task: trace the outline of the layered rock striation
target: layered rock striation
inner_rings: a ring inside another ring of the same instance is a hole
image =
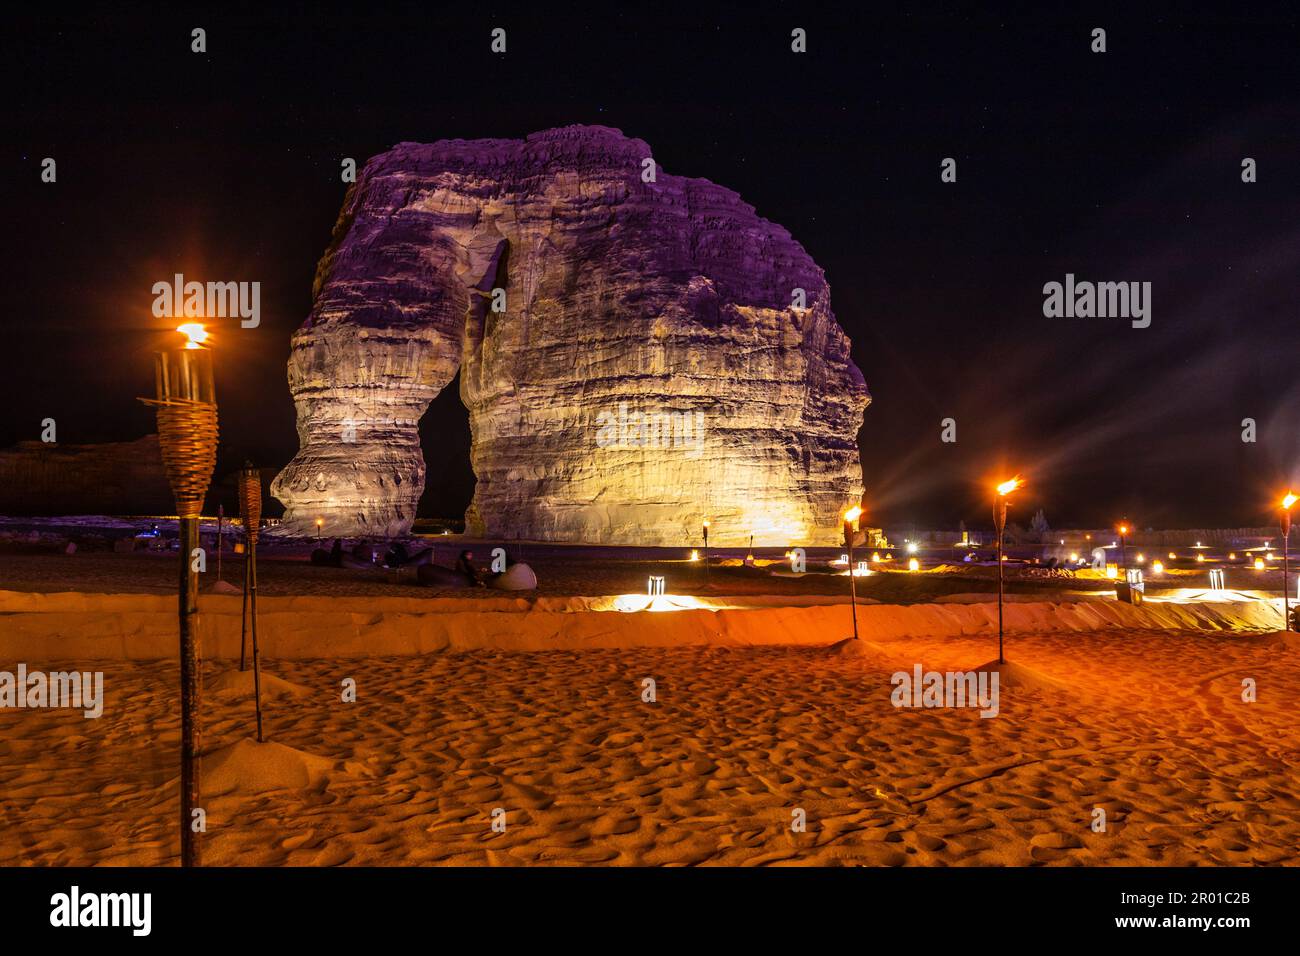
[[[711,541],[784,546],[838,541],[838,511],[862,493],[856,436],[870,396],[832,312],[824,274],[785,229],[762,218],[733,191],[646,165],[653,156],[648,144],[602,127],[567,127],[512,140],[447,141],[426,145],[404,143],[368,162],[346,198],[330,247],[318,266],[313,311],[292,341],[288,380],[297,408],[301,449],[271,487],[286,507],[284,529],[308,534],[321,517],[335,534],[400,534],[410,529],[426,472],[416,424],[431,400],[460,372],[461,397],[469,413],[476,491],[466,517],[468,533],[493,537],[673,546],[697,543],[703,518],[711,519]]]

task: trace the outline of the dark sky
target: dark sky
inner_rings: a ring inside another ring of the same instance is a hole
[[[55,417],[61,442],[132,439],[152,429],[152,414],[134,399],[152,389],[151,355],[166,324],[151,317],[152,283],[173,275],[262,282],[262,327],[228,337],[218,359],[224,466],[246,457],[282,466],[298,447],[284,371],[290,333],[309,313],[312,277],[343,198],[340,158],[366,159],[400,141],[512,136],[570,123],[602,123],[649,142],[664,170],[723,183],[791,232],[827,272],[835,309],[874,397],[859,439],[874,524],[932,526],[987,523],[984,481],[1005,469],[1025,472],[1031,483],[1018,508],[1043,508],[1054,527],[1108,524],[1124,513],[1140,526],[1191,527],[1264,524],[1272,493],[1300,479],[1300,312],[1300,34],[1295,13],[1134,18],[1062,6],[1062,14],[1007,18],[952,13],[904,17],[737,7],[725,12],[657,3],[598,6],[586,20],[524,7],[467,5],[460,14],[432,5],[288,5],[283,12],[55,15],[6,21],[2,247],[6,279],[0,445],[39,437],[42,418]],[[426,453],[438,449],[422,513],[459,516],[471,496],[467,423],[453,386],[437,400],[421,426]],[[1152,282],[1152,327],[1134,330],[1124,319],[1045,319],[1042,287],[1070,271],[1081,279]],[[508,30],[507,56],[488,51],[493,26]],[[790,53],[790,29],[808,30],[809,53]],[[189,52],[192,27],[207,29],[208,54]],[[1092,27],[1106,27],[1108,53],[1089,52]],[[958,183],[940,183],[940,160],[957,158]],[[58,183],[40,183],[42,157],[57,159]],[[940,442],[941,419],[957,419],[957,443]],[[1258,183],[1240,182],[1245,156],[1258,161]],[[1257,419],[1258,442],[1241,442],[1244,417]]]

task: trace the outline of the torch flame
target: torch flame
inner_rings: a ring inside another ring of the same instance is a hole
[[[1018,475],[1009,480],[997,485],[996,490],[999,495],[1006,496],[1016,490],[1024,484],[1024,480]]]
[[[1288,492],[1282,500],[1282,507],[1284,510],[1288,510],[1300,499],[1292,492]]]
[[[851,523],[857,521],[862,513],[862,509],[858,506],[854,506],[854,507],[844,512],[843,519],[845,523]]]
[[[178,327],[177,330],[186,336],[188,340],[185,347],[187,349],[198,349],[203,347],[209,336],[204,326],[199,323],[187,323]]]

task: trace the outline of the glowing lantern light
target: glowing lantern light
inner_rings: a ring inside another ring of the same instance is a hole
[[[873,552],[870,560],[875,563],[878,563],[882,560],[878,552]]]
[[[1196,557],[1197,562],[1202,563],[1206,561],[1205,555],[1199,552]]]
[[[1264,559],[1260,558],[1256,558],[1254,562],[1254,570],[1261,571],[1265,570],[1265,563]]]
[[[1139,553],[1136,558],[1136,561],[1140,564],[1145,562],[1145,554]]]
[[[209,334],[201,323],[188,323],[178,327],[177,330],[186,336],[188,341],[183,348],[187,349],[198,349],[203,347],[209,337]]]
[[[1151,569],[1153,574],[1158,575],[1163,574],[1164,570],[1164,566],[1161,561],[1156,561],[1152,564]]]
[[[920,570],[920,563],[918,558],[911,558],[908,563],[908,571],[915,572]]]
[[[998,495],[1005,496],[1016,490],[1024,484],[1023,480],[1019,475],[1009,480],[998,484],[996,490]]]
[[[695,562],[700,561],[700,555],[698,549],[692,549],[690,553],[690,561]]]

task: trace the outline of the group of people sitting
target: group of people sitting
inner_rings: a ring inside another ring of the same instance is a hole
[[[453,567],[449,569],[435,563],[433,547],[425,548],[412,553],[402,541],[393,541],[381,557],[369,542],[361,541],[345,552],[341,538],[335,538],[330,549],[318,548],[311,553],[311,563],[319,566],[370,570],[378,566],[391,570],[407,567],[415,567],[417,581],[422,585],[443,588],[487,587],[505,590],[531,590],[537,587],[536,577],[530,567],[506,557],[504,571],[492,571],[480,568],[474,563],[472,550],[462,550]]]

